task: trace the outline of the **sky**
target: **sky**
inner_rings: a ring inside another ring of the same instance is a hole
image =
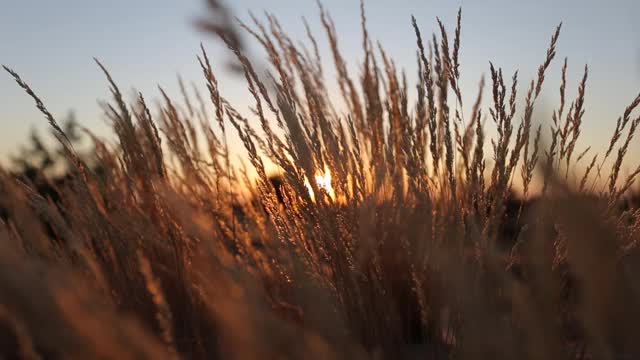
[[[32,87],[56,117],[62,120],[71,109],[82,125],[105,137],[112,136],[98,105],[98,100],[109,98],[108,83],[92,58],[97,57],[108,69],[125,94],[138,90],[150,99],[159,97],[158,84],[175,97],[179,97],[176,74],[204,88],[204,81],[196,59],[201,41],[208,50],[219,78],[224,96],[240,108],[253,104],[246,94],[244,79],[224,71],[224,65],[230,56],[214,37],[196,29],[194,21],[209,14],[204,0],[112,0],[108,1],[70,0],[59,1],[5,0],[0,17],[0,62],[16,70]],[[558,46],[558,57],[550,69],[540,103],[542,109],[551,109],[556,105],[562,57],[568,57],[568,98],[574,97],[583,66],[588,63],[590,71],[586,95],[586,108],[581,149],[591,145],[600,149],[610,138],[616,119],[640,90],[640,23],[636,20],[640,10],[640,0],[613,1],[574,0],[558,1],[499,1],[409,0],[377,1],[369,0],[365,2],[370,35],[381,42],[389,54],[410,74],[415,73],[415,40],[409,17],[415,15],[423,33],[436,31],[436,15],[453,31],[458,6],[463,8],[461,51],[461,87],[467,98],[473,98],[481,75],[488,74],[490,60],[509,74],[519,68],[521,85],[530,82],[543,58],[551,35],[556,25],[562,21],[563,27]],[[17,145],[25,143],[31,128],[46,132],[46,122],[31,100],[12,80],[7,73],[0,75],[0,160],[15,152]],[[301,16],[308,19],[318,38],[324,40],[315,0],[235,0],[226,2],[238,17],[246,19],[248,9],[259,15],[264,11],[275,14],[294,39],[305,39]],[[353,70],[362,56],[358,0],[324,0],[323,4],[334,18],[343,55]],[[262,54],[254,43],[249,43],[251,52],[259,59]],[[640,146],[634,141],[630,153],[638,153]],[[542,122],[551,120],[541,112]],[[330,65],[331,56],[325,56],[326,64]]]

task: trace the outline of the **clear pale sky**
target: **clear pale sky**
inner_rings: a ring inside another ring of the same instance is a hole
[[[179,97],[176,76],[179,72],[184,79],[202,85],[203,81],[196,59],[199,43],[203,41],[214,61],[221,82],[223,94],[236,104],[253,104],[246,96],[243,79],[224,74],[224,61],[229,56],[211,35],[200,33],[193,25],[194,19],[207,14],[204,0],[112,0],[108,1],[70,0],[56,1],[4,0],[0,17],[0,63],[13,67],[34,88],[54,115],[61,119],[73,108],[81,123],[101,135],[110,136],[96,100],[109,97],[107,83],[91,57],[97,57],[106,65],[126,95],[134,88],[143,92],[148,99],[158,97],[157,84],[162,85],[172,95]],[[610,137],[617,117],[640,90],[640,0],[615,1],[572,0],[568,1],[495,1],[411,0],[365,1],[370,33],[383,44],[399,65],[404,66],[411,75],[415,72],[415,41],[409,17],[415,15],[424,34],[435,30],[435,17],[439,16],[449,28],[453,29],[458,5],[463,7],[461,58],[462,87],[468,98],[473,97],[481,74],[488,73],[488,62],[492,61],[509,73],[519,68],[521,85],[529,82],[544,56],[550,35],[560,20],[564,22],[556,60],[545,83],[541,105],[549,109],[556,105],[561,61],[564,56],[569,57],[568,96],[573,97],[585,62],[590,68],[587,91],[585,122],[580,150],[589,145],[601,146]],[[0,74],[0,159],[15,150],[16,145],[24,142],[31,127],[45,129],[45,122],[28,96],[16,86],[7,73]],[[227,2],[239,17],[246,19],[248,8],[258,14],[265,10],[274,13],[294,38],[303,39],[302,14],[309,20],[319,39],[326,39],[319,24],[317,7],[314,0],[283,1],[234,0]],[[334,18],[338,31],[341,50],[351,66],[362,58],[358,0],[324,0],[324,4]],[[640,146],[635,141],[631,153],[638,153]],[[262,54],[253,46],[255,55]]]

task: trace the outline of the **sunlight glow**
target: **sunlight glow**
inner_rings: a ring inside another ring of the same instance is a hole
[[[325,191],[329,196],[333,200],[335,200],[335,193],[331,181],[332,179],[330,170],[325,166],[324,174],[320,173],[316,173],[314,177],[315,182],[317,186]],[[315,201],[315,195],[313,191],[312,187],[308,179],[305,177],[304,183],[308,190],[312,200]]]

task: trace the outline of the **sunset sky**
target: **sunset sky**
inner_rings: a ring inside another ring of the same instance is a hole
[[[204,0],[114,0],[102,2],[71,0],[61,2],[22,0],[9,2],[0,13],[0,62],[13,68],[32,86],[55,116],[62,120],[69,110],[74,110],[80,123],[101,135],[111,136],[96,101],[109,96],[106,80],[91,58],[96,56],[105,64],[126,95],[135,87],[151,99],[159,95],[156,85],[161,85],[172,95],[179,97],[176,77],[179,72],[186,81],[193,81],[204,89],[203,80],[196,58],[201,40],[213,58],[224,96],[241,108],[253,103],[246,95],[243,78],[225,73],[224,63],[230,56],[211,35],[200,32],[193,25],[195,19],[208,15]],[[562,57],[569,57],[568,97],[573,98],[585,62],[590,69],[587,89],[585,122],[580,150],[590,145],[601,146],[611,135],[616,119],[640,90],[640,23],[636,20],[640,11],[640,1],[463,1],[441,0],[365,1],[370,32],[409,74],[415,74],[415,41],[409,17],[415,15],[424,34],[435,30],[435,17],[439,16],[450,30],[454,27],[457,8],[461,5],[463,9],[461,57],[462,88],[468,99],[473,98],[481,75],[488,72],[489,60],[509,74],[520,68],[520,84],[528,83],[543,59],[550,35],[561,20],[564,24],[558,47],[558,57],[552,66],[543,91],[540,114],[541,120],[556,105]],[[15,151],[16,145],[24,143],[31,127],[45,129],[45,122],[29,97],[17,87],[7,73],[0,74],[0,114],[2,125],[0,132],[0,159]],[[263,9],[275,14],[292,37],[304,40],[301,15],[308,19],[318,38],[324,40],[315,0],[282,1],[235,0],[228,2],[239,17],[246,19],[248,8],[260,15]],[[354,62],[362,58],[358,0],[324,0],[324,4],[335,20],[341,49],[352,70],[357,71]],[[254,58],[261,59],[261,52],[250,42]],[[638,153],[640,147],[635,141],[630,153]],[[324,59],[328,67],[332,58],[327,53]],[[524,97],[524,85],[519,92]]]

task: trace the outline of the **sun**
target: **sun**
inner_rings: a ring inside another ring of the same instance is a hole
[[[324,173],[317,173],[314,177],[315,182],[318,187],[323,189],[331,198],[333,200],[335,200],[335,194],[334,190],[332,186],[332,179],[330,170],[325,166]],[[305,177],[304,183],[308,190],[312,200],[315,201],[315,195],[313,191],[312,187],[308,179]]]

